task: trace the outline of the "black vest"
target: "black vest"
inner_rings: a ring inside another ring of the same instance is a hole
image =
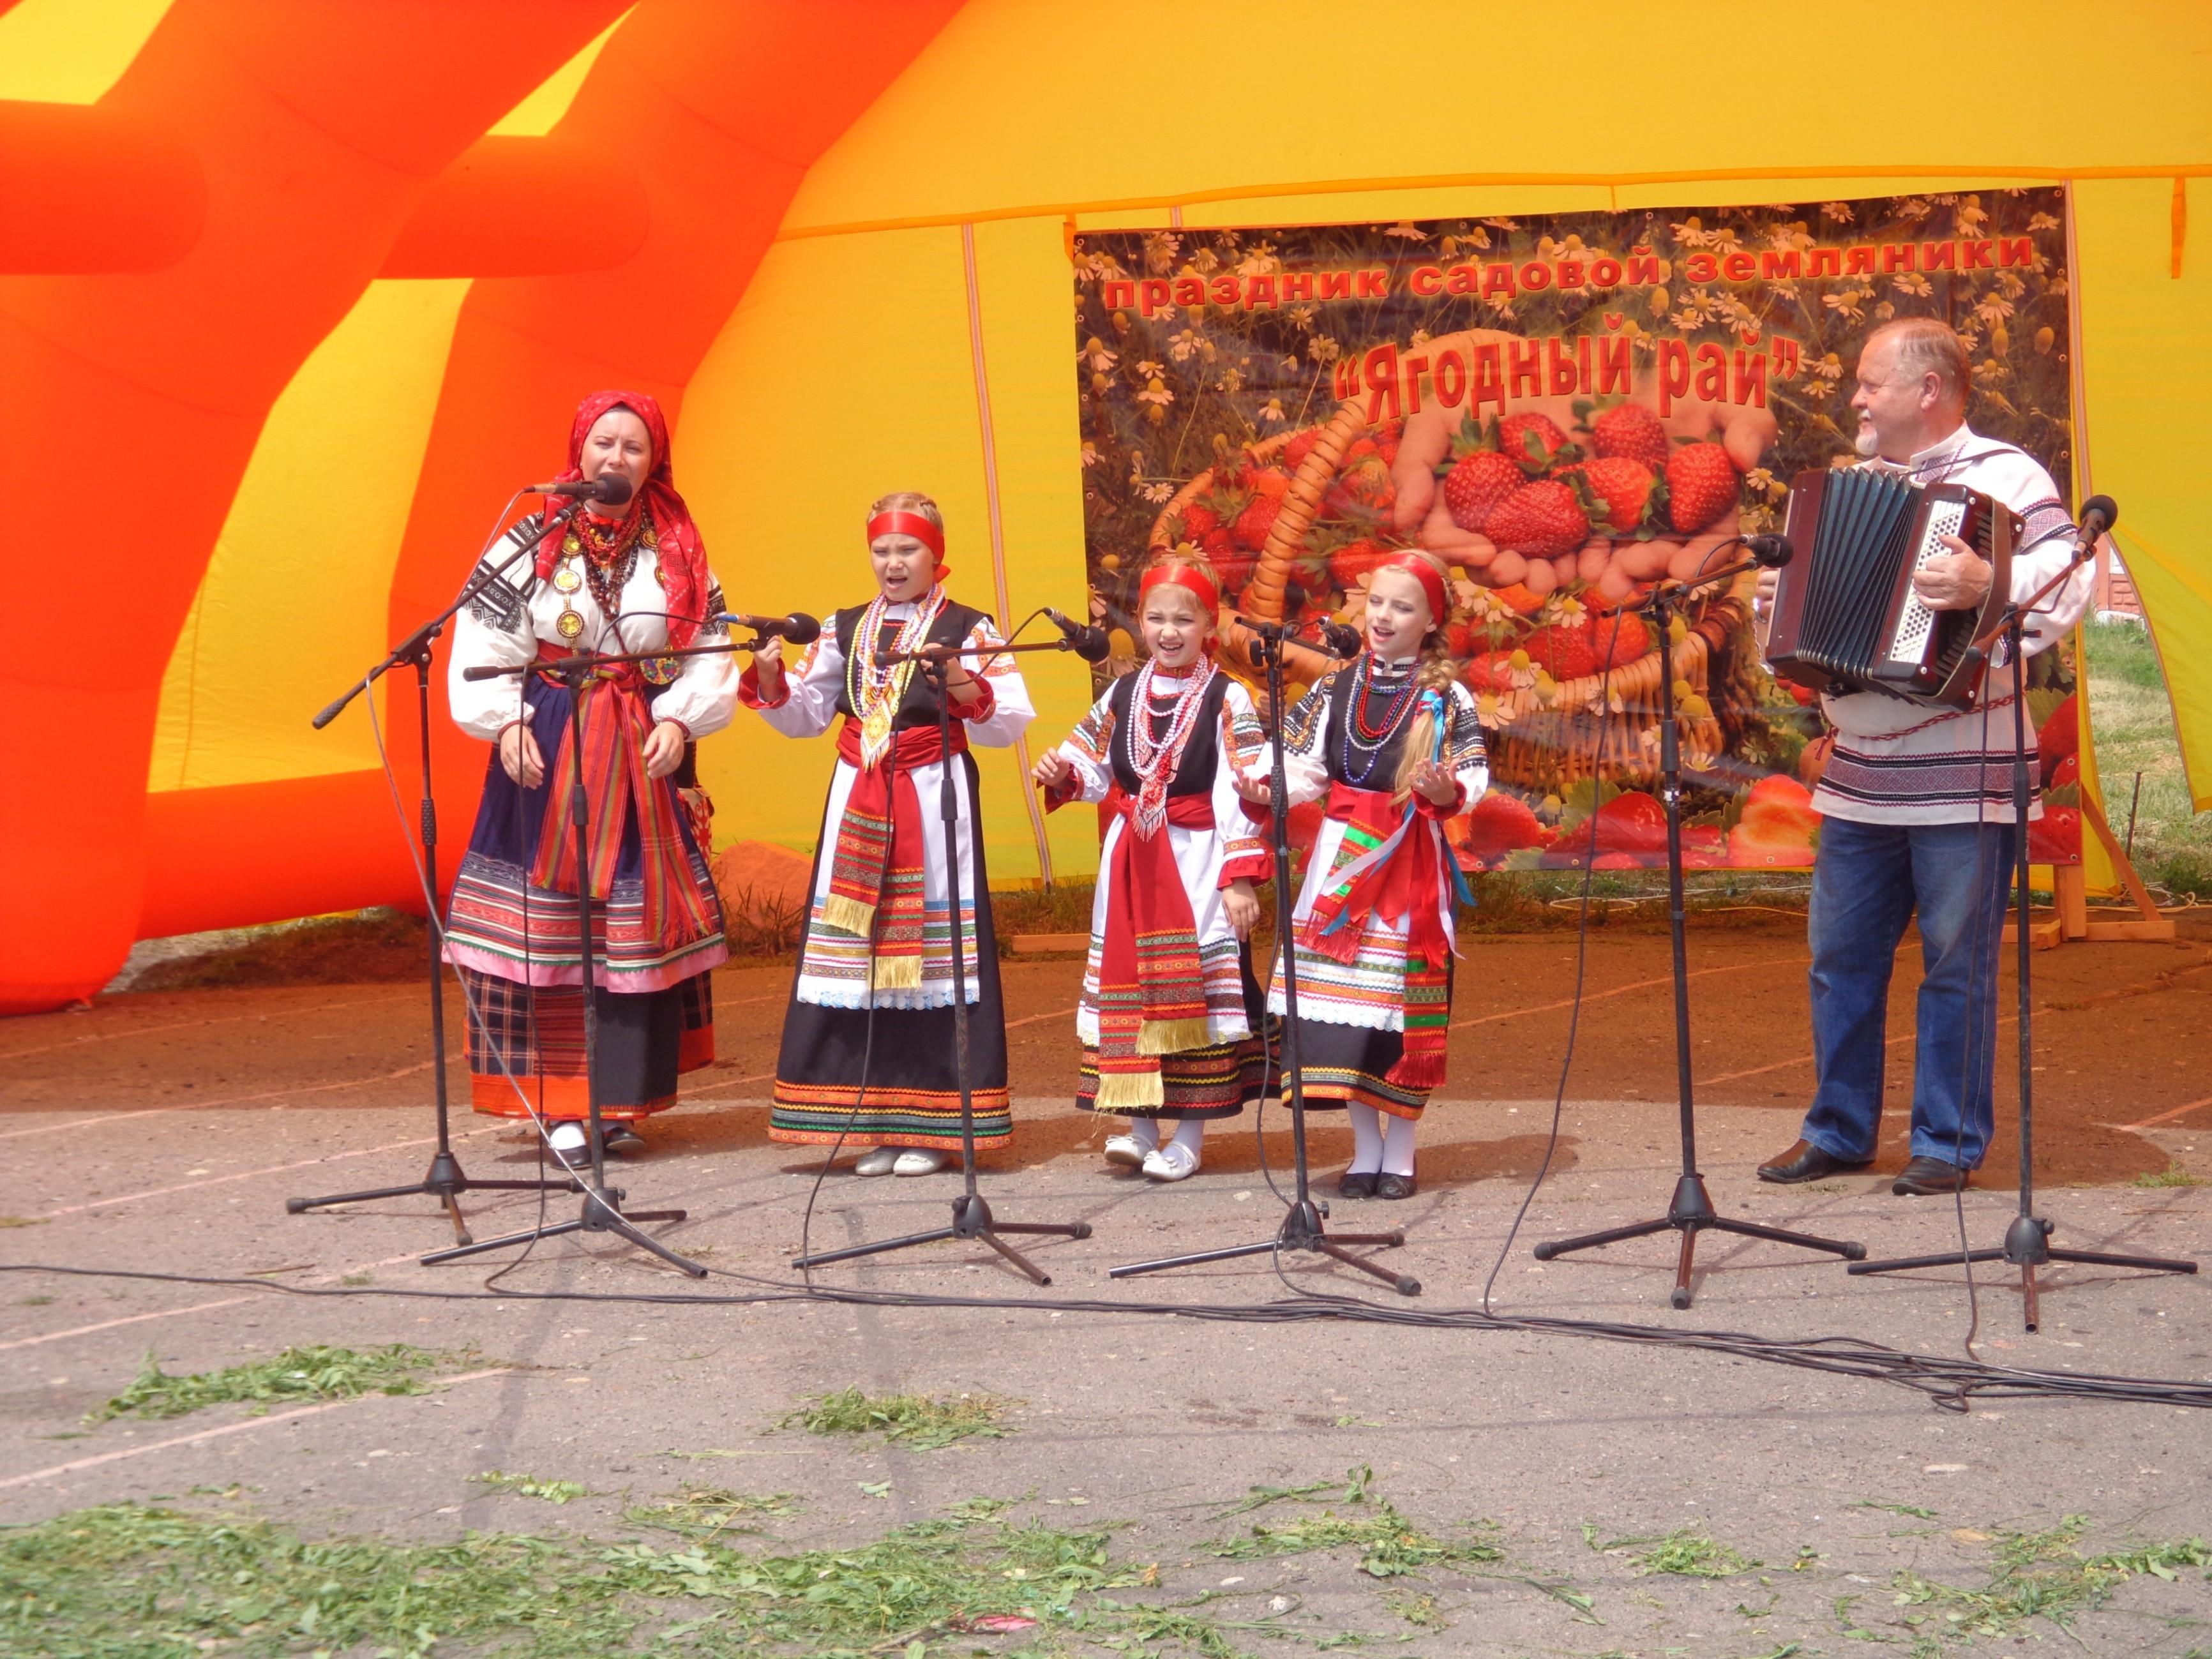
[[[1167,789],[1169,799],[1210,793],[1216,775],[1221,711],[1231,677],[1218,672],[1205,693],[1202,708]],[[1133,798],[1142,785],[1129,749],[1133,729],[1131,710],[1139,670],[1121,678],[1109,690],[1107,701],[1115,718],[1109,752],[1114,776],[1123,790]],[[1152,723],[1149,737],[1156,743],[1165,738],[1169,720],[1148,714]]]
[[[939,700],[932,680],[918,667],[911,676],[893,720],[894,730],[937,724]],[[838,709],[843,715],[859,717],[851,702],[852,687],[857,676],[854,666],[854,635],[867,607],[864,605],[838,611],[832,618],[836,638],[848,670],[839,693]],[[924,644],[958,646],[988,614],[948,600],[927,634]],[[871,651],[892,647],[902,623],[889,622],[880,639],[866,647]],[[984,666],[981,659],[963,659],[963,665],[980,679]]]

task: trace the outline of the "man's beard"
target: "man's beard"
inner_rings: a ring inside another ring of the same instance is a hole
[[[1861,420],[1854,441],[1854,447],[1859,457],[1870,459],[1878,456],[1881,452],[1880,441],[1873,424],[1868,421]]]

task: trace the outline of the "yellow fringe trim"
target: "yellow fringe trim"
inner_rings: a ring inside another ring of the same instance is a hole
[[[1139,1054],[1149,1056],[1165,1055],[1207,1046],[1209,1041],[1208,1021],[1203,1018],[1166,1020],[1146,1020],[1139,1031],[1137,1046]]]
[[[1162,1075],[1157,1068],[1143,1072],[1102,1072],[1098,1076],[1094,1106],[1099,1111],[1127,1115],[1144,1115],[1164,1103],[1164,1093]]]
[[[878,956],[875,960],[873,981],[874,988],[887,990],[919,988],[922,982],[922,963],[920,956],[904,956],[887,957]]]
[[[868,937],[872,931],[876,906],[836,893],[829,893],[823,899],[823,920],[826,925],[863,938]]]

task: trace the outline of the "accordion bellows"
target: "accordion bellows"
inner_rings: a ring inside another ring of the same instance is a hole
[[[1796,475],[1789,498],[1785,532],[1796,556],[1779,571],[1765,655],[1777,676],[1823,692],[1878,691],[1917,703],[1963,708],[1973,706],[1988,665],[1988,650],[1978,643],[2002,612],[2010,595],[2010,556],[2024,526],[2019,516],[1986,495],[1954,484],[1914,485],[1873,471],[1811,469]],[[1913,576],[1928,561],[1948,552],[1945,536],[1957,536],[1994,566],[1990,592],[1980,605],[1960,611],[1931,611],[1914,593]]]

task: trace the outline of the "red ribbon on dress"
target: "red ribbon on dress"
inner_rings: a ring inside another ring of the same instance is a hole
[[[708,935],[715,926],[695,878],[678,826],[683,808],[672,781],[647,776],[641,748],[654,724],[635,664],[602,665],[577,696],[582,696],[582,738],[578,756],[586,797],[592,860],[587,885],[592,901],[608,900],[629,814],[635,811],[642,860],[644,927],[663,950],[672,950]],[[569,818],[556,793],[544,816],[529,876],[533,885],[568,894],[578,890],[575,845]],[[560,660],[569,654],[567,647],[540,642],[538,661]]]
[[[1444,1080],[1449,1024],[1448,967],[1453,946],[1440,916],[1447,881],[1440,836],[1426,815],[1394,804],[1391,792],[1361,789],[1333,781],[1325,815],[1346,824],[1327,882],[1299,931],[1300,946],[1348,965],[1355,961],[1370,915],[1407,931],[1403,1052],[1386,1077],[1401,1087],[1432,1090]],[[1383,845],[1404,830],[1393,851],[1343,884],[1334,874]]]
[[[1101,805],[1123,822],[1105,871],[1109,896],[1098,972],[1099,1031],[1097,1109],[1139,1115],[1164,1103],[1160,1056],[1206,1046],[1210,1037],[1194,911],[1167,835],[1139,833],[1135,799],[1116,783]],[[1193,794],[1168,799],[1164,825],[1211,830],[1217,824],[1210,795]]]
[[[838,732],[838,756],[856,769],[835,842],[824,922],[860,937],[875,936],[873,987],[884,989],[918,988],[922,981],[927,825],[912,775],[914,769],[947,759],[947,751],[936,726],[915,726],[896,732],[874,767],[863,766],[860,722],[848,717]],[[953,726],[951,754],[958,755],[969,748],[964,726]]]

